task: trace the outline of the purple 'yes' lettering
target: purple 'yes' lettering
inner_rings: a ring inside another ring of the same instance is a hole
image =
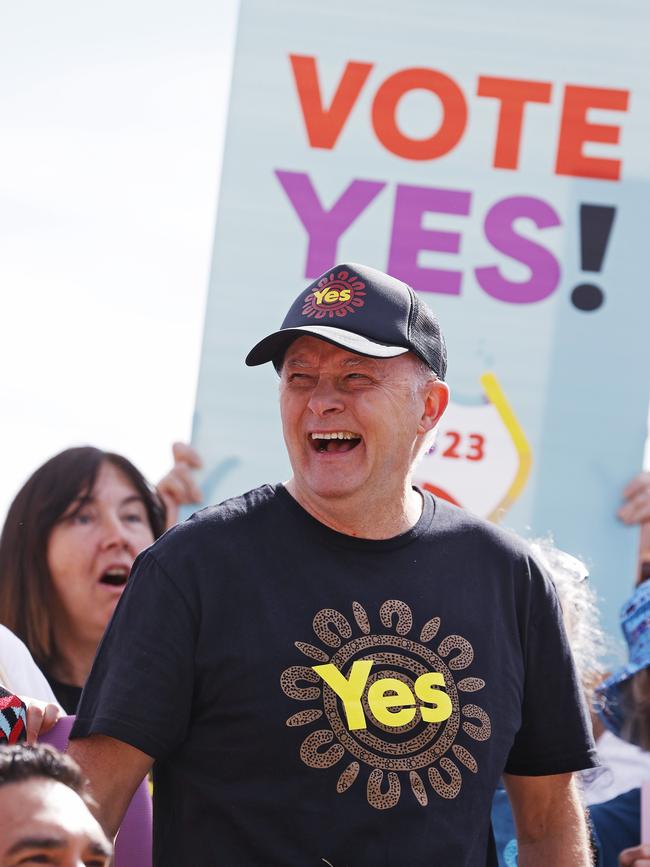
[[[485,236],[492,246],[507,256],[528,266],[531,272],[530,277],[523,281],[512,281],[504,277],[497,266],[482,267],[475,270],[477,280],[482,289],[495,299],[509,303],[524,304],[541,301],[553,293],[560,282],[560,264],[551,251],[537,243],[517,234],[513,225],[518,218],[528,218],[540,229],[555,227],[561,225],[560,217],[548,203],[534,197],[516,196],[498,201],[487,213],[484,226]]]

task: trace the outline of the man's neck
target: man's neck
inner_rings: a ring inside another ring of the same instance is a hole
[[[420,493],[412,488],[409,480],[403,491],[393,494],[369,498],[368,495],[336,498],[319,497],[312,492],[303,488],[292,478],[285,485],[286,490],[306,511],[324,525],[338,532],[355,537],[378,540],[391,538],[407,531],[415,525],[422,514],[423,502]]]

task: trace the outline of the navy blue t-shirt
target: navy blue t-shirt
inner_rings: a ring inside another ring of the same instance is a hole
[[[618,855],[625,849],[640,845],[641,829],[641,817],[640,788],[635,788],[606,802],[590,806],[589,811],[595,836],[598,853],[598,867],[618,867]]]
[[[81,702],[73,736],[101,733],[120,739],[154,757],[154,849],[156,866],[191,864],[305,867],[482,867],[496,863],[490,829],[490,806],[500,774],[542,775],[563,773],[594,765],[592,743],[554,589],[523,545],[503,531],[425,493],[422,517],[410,531],[389,540],[363,540],[332,531],[313,518],[280,486],[265,486],[202,512],[167,533],[139,558],[101,646]]]

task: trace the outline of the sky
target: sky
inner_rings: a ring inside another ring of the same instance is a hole
[[[154,482],[170,468],[172,441],[189,440],[198,371],[236,20],[236,0],[116,0],[100,6],[75,0],[35,0],[25,4],[3,4],[0,22],[0,519],[22,483],[46,458],[71,445],[90,444],[125,454]]]

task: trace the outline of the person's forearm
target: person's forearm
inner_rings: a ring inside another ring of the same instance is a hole
[[[96,803],[96,807],[91,809],[109,837],[114,838],[127,808],[136,789],[151,767],[153,759],[130,745],[103,735],[93,735],[88,737],[70,741],[67,752],[78,763],[89,782],[90,792]]]
[[[587,833],[586,823],[582,815],[572,817],[564,826],[553,833],[549,833],[536,840],[520,840],[518,844],[519,848],[519,855],[518,864],[522,867],[575,867],[592,867],[593,861]]]
[[[592,867],[592,862],[585,813],[571,772],[565,774],[530,777],[505,774],[504,781],[512,805],[516,828],[520,867]]]

